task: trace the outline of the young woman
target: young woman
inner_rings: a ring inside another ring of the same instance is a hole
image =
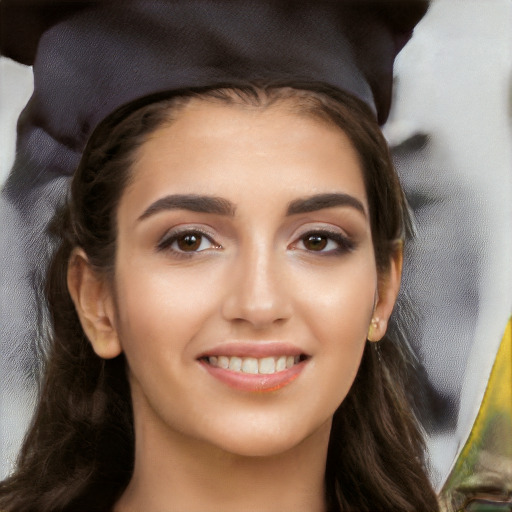
[[[74,511],[112,510],[117,511],[437,511],[437,503],[423,465],[423,442],[405,391],[404,355],[395,342],[383,339],[399,287],[406,213],[403,195],[374,115],[362,102],[330,86],[305,84],[247,84],[154,96],[126,106],[107,118],[93,133],[72,183],[70,198],[52,226],[60,241],[49,272],[47,295],[54,327],[38,411],[20,456],[18,471],[0,486],[0,510]]]

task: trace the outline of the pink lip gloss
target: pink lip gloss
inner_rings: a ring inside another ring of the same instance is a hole
[[[199,361],[206,371],[215,378],[233,388],[244,391],[255,392],[267,392],[276,391],[284,387],[292,382],[300,375],[308,361],[307,359],[295,364],[290,368],[271,374],[253,374],[216,367],[203,360]]]

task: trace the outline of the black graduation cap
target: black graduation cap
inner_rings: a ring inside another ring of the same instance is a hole
[[[35,90],[18,124],[18,152],[28,152],[39,168],[44,165],[41,149],[57,143],[69,157],[55,161],[55,151],[50,151],[58,173],[71,174],[78,160],[71,154],[79,154],[92,130],[102,119],[121,105],[141,97],[161,91],[262,79],[320,81],[347,90],[367,102],[375,111],[381,124],[386,120],[390,107],[393,60],[410,36],[414,26],[427,10],[428,2],[424,0],[149,0],[97,1],[3,0],[1,4],[1,54],[34,67]]]

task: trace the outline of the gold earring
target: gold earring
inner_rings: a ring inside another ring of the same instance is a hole
[[[373,317],[369,326],[367,339],[372,342],[376,342],[380,340],[377,339],[373,339],[374,337],[374,331],[378,329],[380,321],[381,320],[377,317]]]

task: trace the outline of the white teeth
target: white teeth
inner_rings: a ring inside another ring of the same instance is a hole
[[[252,374],[258,374],[258,360],[254,358],[244,358],[242,361],[242,369],[241,367],[242,372]]]
[[[232,370],[237,371],[241,371],[242,363],[242,359],[238,357],[231,357],[229,361],[229,369]]]
[[[209,356],[208,361],[210,365],[224,369],[251,374],[264,374],[269,375],[274,373],[283,371],[292,367],[300,362],[300,356],[288,356],[285,355],[277,357],[266,357],[259,359],[251,357],[247,357],[243,358],[235,356],[231,357],[223,356]]]
[[[276,369],[276,362],[274,357],[266,357],[268,358],[263,358],[259,360],[259,373],[262,374],[271,374],[275,373]]]
[[[286,360],[287,360],[286,356],[282,356],[278,358],[276,364],[276,371],[282,371],[286,369]]]
[[[220,368],[227,369],[229,368],[229,358],[225,356],[219,356],[218,359],[218,365]]]

